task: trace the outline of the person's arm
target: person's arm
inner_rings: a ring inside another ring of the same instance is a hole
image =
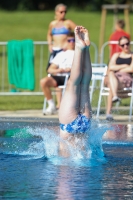
[[[132,55],[132,60],[131,64],[126,67],[128,68],[124,68],[118,71],[120,71],[120,72],[133,73],[133,57]]]
[[[49,26],[47,34],[47,38],[49,49],[50,52],[52,52],[52,33],[51,35],[52,27],[52,21]]]
[[[119,54],[117,53],[115,53],[111,58],[109,64],[109,71],[118,71],[127,67],[129,66],[126,64],[117,65],[116,62],[116,60]]]
[[[64,22],[69,30],[74,32],[75,26],[76,28],[76,24],[72,21],[68,19],[66,20],[64,21],[66,22]]]
[[[68,67],[64,69],[66,73],[68,73],[72,70],[70,69],[72,68]]]
[[[76,26],[76,25],[73,21],[69,20],[68,19],[69,26],[70,24],[70,28],[73,32],[74,30]]]
[[[57,67],[59,66],[53,63],[49,66],[48,71],[48,73],[56,75],[58,73],[64,73],[66,71],[64,69],[60,68]]]

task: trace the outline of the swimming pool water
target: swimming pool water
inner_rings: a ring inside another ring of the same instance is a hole
[[[95,122],[90,135],[86,144],[89,148],[85,151],[89,154],[83,154],[79,152],[77,147],[76,152],[68,158],[63,158],[58,155],[58,143],[60,139],[58,133],[58,123],[22,122],[13,122],[8,121],[0,123],[0,181],[1,185],[0,190],[0,199],[23,199],[30,200],[34,199],[59,200],[67,200],[110,199],[133,199],[133,129],[132,125],[113,124],[99,123],[97,127],[96,126],[97,122]],[[102,146],[103,150],[105,157],[102,153]],[[89,139],[91,140],[91,144],[89,143]]]

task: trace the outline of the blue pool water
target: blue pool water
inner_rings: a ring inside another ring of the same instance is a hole
[[[75,148],[69,147],[70,155],[69,157],[61,157],[58,153],[59,142],[60,142],[58,122],[46,122],[32,121],[34,122],[8,121],[0,121],[0,181],[1,185],[0,190],[0,199],[16,199],[20,200],[23,199],[30,200],[34,199],[59,200],[86,200],[90,199],[94,200],[107,199],[133,199],[133,127],[129,124],[125,125],[119,124],[111,124],[104,122],[93,121],[89,135],[82,141],[77,139]],[[84,144],[84,151],[79,147]]]

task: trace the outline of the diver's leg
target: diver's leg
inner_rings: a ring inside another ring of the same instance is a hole
[[[83,65],[82,71],[83,69],[82,75],[81,86],[80,103],[80,112],[84,114],[86,117],[90,118],[91,116],[91,107],[90,102],[89,89],[89,85],[91,80],[92,72],[91,62],[89,50],[90,41],[89,37],[88,30],[84,28],[83,33],[84,31],[85,42],[87,46],[86,47],[84,50]]]
[[[76,41],[75,46],[75,50],[74,57],[72,65],[70,77],[66,88],[65,93],[62,99],[59,111],[59,119],[60,123],[65,124],[67,124],[73,121],[77,116],[79,112],[80,98],[80,86],[82,78],[83,70],[82,71],[83,66],[83,62],[82,58],[84,53],[84,50],[82,50],[86,47],[86,43],[84,41],[83,34],[83,27],[81,26],[77,26],[75,29],[75,39]]]
[[[74,58],[72,66],[70,78],[64,95],[62,99],[59,111],[59,119],[60,123],[65,124],[71,123],[77,116],[79,114],[81,95],[81,81],[86,82],[84,81],[86,80],[82,79],[83,73],[85,73],[82,68],[84,68],[84,62],[83,60],[86,55],[86,51],[85,47],[88,46],[85,42],[84,39],[84,28],[80,26],[75,28],[75,40],[76,38],[75,51]],[[69,146],[75,148],[75,137],[71,134],[65,132],[61,130],[60,131],[60,136],[62,141],[60,142],[60,146],[59,151],[60,149],[60,155],[65,156],[65,157],[70,155],[70,150],[69,152],[68,143],[69,145]],[[90,81],[86,83],[88,87]],[[88,74],[88,70],[87,68],[87,72]],[[85,93],[85,88],[84,91]]]

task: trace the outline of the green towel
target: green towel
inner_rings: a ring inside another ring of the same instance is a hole
[[[13,137],[14,136],[24,138],[32,137],[33,135],[30,134],[28,129],[24,128],[20,128],[22,129],[16,129],[6,130],[4,136],[7,137]]]
[[[32,40],[28,39],[26,40],[18,41],[14,40],[8,41],[7,47],[8,55],[8,71],[9,83],[13,85],[17,88],[32,90],[34,90],[35,84],[34,64],[34,45]]]

